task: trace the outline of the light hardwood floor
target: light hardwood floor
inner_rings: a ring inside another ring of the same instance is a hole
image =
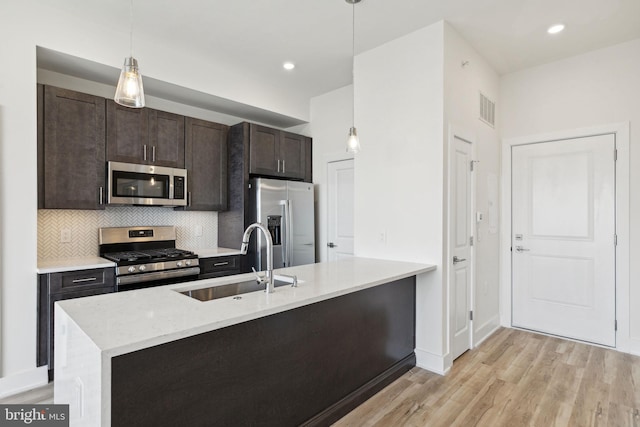
[[[500,329],[477,348],[462,355],[454,364],[450,372],[443,377],[418,368],[413,369],[340,420],[335,426],[515,426],[640,426],[640,357],[633,356],[598,347],[511,329]]]
[[[640,426],[640,357],[633,356],[602,348],[512,329],[500,329],[476,349],[469,351],[456,360],[446,377],[433,374],[419,368],[414,368],[336,423],[336,427],[353,426],[492,426],[541,426],[611,426]],[[53,387],[50,385],[1,400],[0,403],[53,403]]]

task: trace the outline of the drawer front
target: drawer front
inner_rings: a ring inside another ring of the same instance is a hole
[[[71,292],[80,291],[91,288],[115,286],[115,268],[103,268],[99,269],[94,269],[54,273],[49,274],[49,293],[52,294],[64,292]]]
[[[224,256],[200,259],[199,261],[201,272],[199,278],[206,278],[219,277],[228,275],[239,274],[240,272],[240,255],[233,256]]]

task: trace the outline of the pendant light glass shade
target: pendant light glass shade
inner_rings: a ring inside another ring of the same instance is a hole
[[[145,105],[145,100],[143,86],[142,77],[139,71],[137,60],[133,56],[133,0],[130,0],[130,56],[125,58],[124,63],[118,82],[114,99],[117,104],[132,108],[143,108]]]
[[[349,131],[349,136],[347,142],[347,152],[349,152],[356,153],[360,151],[360,146],[359,139],[357,135],[357,132],[355,127],[351,127]]]
[[[114,101],[119,104],[127,107],[136,108],[141,108],[145,106],[145,102],[142,78],[138,68],[138,64],[136,59],[132,57],[127,57],[125,59],[123,68],[117,85]]]

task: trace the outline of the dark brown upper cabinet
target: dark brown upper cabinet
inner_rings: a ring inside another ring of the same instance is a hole
[[[249,158],[250,174],[307,181],[311,183],[311,139],[307,137],[250,123],[250,154]]]
[[[107,160],[129,163],[144,164],[180,168],[184,168],[185,164],[184,158],[185,140],[184,132],[185,120],[184,116],[155,110],[147,108],[135,109],[122,106],[111,100],[107,100],[107,111],[106,115],[107,125],[106,143],[107,147]]]
[[[105,161],[105,99],[103,98],[54,87],[38,85],[38,207],[42,209],[104,209]]]
[[[228,152],[228,145],[227,138],[229,127],[225,125],[186,117],[185,162],[188,173],[188,207],[179,209],[206,211],[217,211],[226,210],[228,206],[228,180],[227,176]]]

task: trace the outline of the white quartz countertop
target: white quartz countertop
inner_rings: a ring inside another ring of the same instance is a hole
[[[261,291],[243,294],[241,300],[229,297],[203,302],[177,292],[249,280],[254,277],[252,273],[103,295],[62,301],[56,303],[84,332],[105,355],[111,357],[266,316],[404,278],[434,270],[435,266],[431,265],[362,258],[351,258],[339,261],[306,265],[275,270],[275,274],[296,274],[300,282],[297,288],[286,286],[278,287],[272,295]]]
[[[100,268],[113,267],[117,264],[113,262],[103,258],[95,256],[88,256],[84,257],[78,257],[62,258],[42,260],[38,260],[37,271],[38,274],[44,274],[68,271],[73,271]]]

